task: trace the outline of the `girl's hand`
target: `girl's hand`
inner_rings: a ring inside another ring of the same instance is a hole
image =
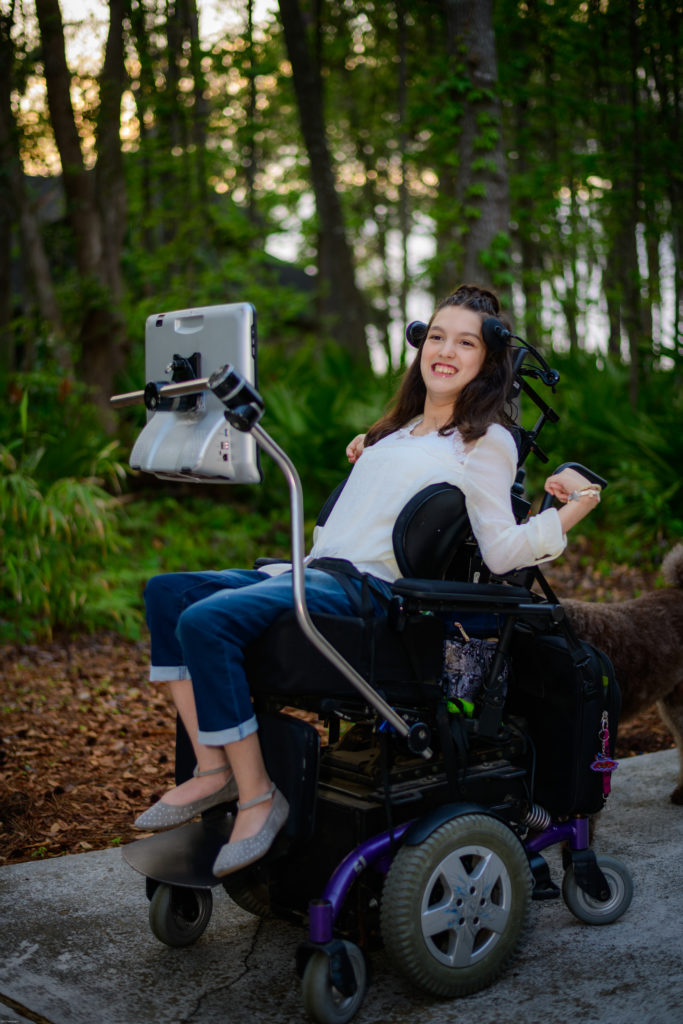
[[[545,483],[545,490],[563,503],[558,513],[562,529],[565,534],[596,507],[600,500],[600,488],[574,469],[567,467],[557,474],[548,477]]]
[[[359,459],[363,451],[365,434],[359,434],[349,444],[346,449],[346,453],[349,463],[354,464]]]
[[[574,469],[566,468],[559,473],[548,477],[545,482],[544,489],[560,501],[564,503],[568,502],[572,493],[576,491],[580,491],[587,487],[596,487],[588,479]],[[597,500],[593,503],[597,504]]]

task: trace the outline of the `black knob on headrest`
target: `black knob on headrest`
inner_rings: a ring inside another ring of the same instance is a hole
[[[507,347],[508,342],[512,335],[511,331],[504,326],[499,320],[494,317],[490,317],[482,322],[482,336],[487,348],[494,352],[499,351]]]
[[[427,324],[420,321],[413,321],[406,327],[406,339],[410,345],[418,349],[426,337],[427,329]]]

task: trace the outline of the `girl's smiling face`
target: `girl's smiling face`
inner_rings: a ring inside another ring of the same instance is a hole
[[[481,331],[482,320],[478,313],[461,306],[445,306],[434,315],[421,351],[420,368],[429,399],[440,404],[448,401],[452,404],[465,386],[478,375],[484,364],[486,356],[486,348]]]

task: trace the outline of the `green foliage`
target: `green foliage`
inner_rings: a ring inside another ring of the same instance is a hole
[[[0,379],[0,393],[5,397],[0,406],[0,436],[8,438],[7,449],[23,468],[30,466],[41,482],[51,483],[66,477],[98,478],[112,491],[119,491],[125,476],[119,444],[107,438],[97,412],[89,402],[87,389],[54,372],[36,371],[31,373],[15,374],[9,379]]]
[[[232,567],[250,568],[257,557],[266,554],[273,557],[290,558],[288,518],[279,507],[261,515],[243,501],[244,489],[227,486],[215,486],[210,488],[182,487],[174,485],[170,493],[151,488],[124,502],[120,515],[117,549],[110,553],[103,575],[107,597],[93,609],[108,628],[114,628],[133,638],[139,638],[144,632],[144,586],[149,578],[159,573],[193,570],[210,570]]]
[[[389,378],[377,378],[368,370],[355,364],[344,350],[332,344],[321,346],[311,342],[297,349],[285,359],[282,352],[264,349],[260,373],[266,408],[264,426],[293,460],[301,477],[307,514],[314,517],[327,496],[349,470],[345,449],[350,440],[380,416],[394,389],[394,381]],[[273,501],[271,486],[283,491],[279,471],[276,485],[270,474],[259,503]]]
[[[558,426],[547,425],[540,444],[550,458],[549,468],[566,461],[576,461],[596,471],[609,481],[600,508],[576,528],[577,532],[588,533],[608,559],[658,565],[662,550],[683,536],[683,483],[680,470],[683,465],[683,434],[680,428],[683,411],[683,392],[679,375],[672,370],[653,370],[641,383],[641,403],[635,411],[628,399],[628,368],[608,361],[598,363],[586,352],[571,356],[553,356],[551,362],[562,373],[558,391],[549,402],[561,416]],[[531,457],[528,464],[531,491],[538,494],[547,469]],[[536,414],[526,402],[524,419],[534,420]]]
[[[124,487],[126,472],[119,459],[120,446],[104,435],[84,397],[64,387],[60,379],[43,373],[14,378],[2,413],[4,432],[12,438],[0,451],[0,534],[4,559],[0,571],[0,638],[2,642],[49,635],[55,629],[115,628],[136,638],[144,629],[142,592],[147,578],[161,572],[251,565],[258,556],[290,557],[288,490],[279,470],[266,456],[263,460],[264,481],[260,487],[196,487],[162,483],[140,475],[132,492]],[[283,343],[263,346],[260,370],[267,411],[263,425],[294,460],[302,479],[309,536],[321,504],[349,469],[344,452],[349,440],[380,415],[393,384],[356,365],[335,345],[309,342],[291,352]],[[125,431],[141,429],[139,409]]]
[[[117,457],[117,444],[106,439],[84,397],[62,386],[64,382],[45,373],[15,378],[8,392],[10,400],[2,404],[3,433],[10,441],[0,447],[0,537],[3,557],[0,566],[0,641],[50,635],[53,628],[92,627],[104,621],[99,612],[105,602],[107,587],[102,568],[117,544],[117,501],[109,491],[120,488],[125,472]]]
[[[52,481],[38,480],[42,453],[34,451],[18,462],[7,446],[0,448],[0,531],[3,555],[0,567],[0,640],[7,642],[37,635],[50,635],[54,626],[70,627],[97,624],[91,613],[92,601],[97,602],[105,588],[102,567],[116,540],[116,512],[114,499],[92,478],[65,477]]]

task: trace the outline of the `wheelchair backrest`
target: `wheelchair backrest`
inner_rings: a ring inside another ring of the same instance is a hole
[[[445,482],[426,487],[411,498],[400,512],[393,529],[392,538],[394,553],[400,572],[405,577],[429,579],[467,579],[469,559],[463,550],[472,533],[466,508],[464,495],[459,488]]]
[[[394,555],[403,577],[440,580],[487,582],[490,575],[483,562],[469,522],[464,495],[458,487],[444,482],[424,488],[409,500],[397,517],[392,536]],[[524,498],[520,472],[511,492],[512,511],[518,523],[525,520],[530,510],[530,503]]]

